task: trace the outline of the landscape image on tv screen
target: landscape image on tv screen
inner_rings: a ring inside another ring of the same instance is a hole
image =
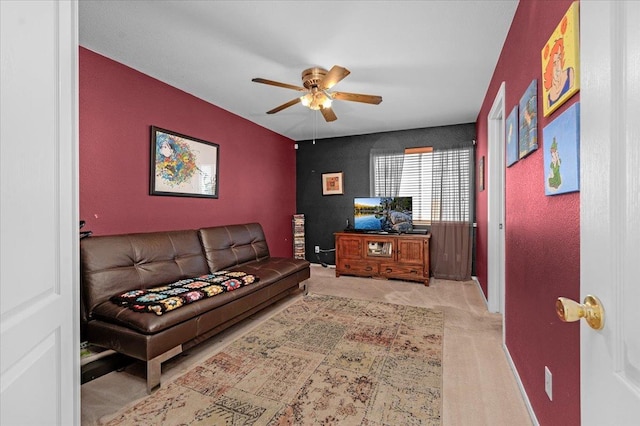
[[[411,231],[413,227],[412,218],[412,197],[363,197],[354,199],[354,229],[365,231],[406,232]]]

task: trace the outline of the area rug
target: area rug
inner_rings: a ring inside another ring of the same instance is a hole
[[[163,384],[159,390],[106,420],[108,425],[336,425],[441,425],[442,382],[443,312],[424,308],[319,295],[307,295],[172,382]]]

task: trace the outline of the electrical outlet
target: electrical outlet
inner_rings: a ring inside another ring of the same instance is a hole
[[[320,248],[317,244],[315,247],[315,253],[319,253],[320,252]]]
[[[550,400],[552,401],[552,374],[547,366],[545,366],[545,391],[547,394]]]

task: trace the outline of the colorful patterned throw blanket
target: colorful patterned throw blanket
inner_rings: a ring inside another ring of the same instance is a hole
[[[185,279],[169,284],[153,288],[133,290],[114,296],[110,300],[118,305],[127,307],[137,312],[150,312],[160,315],[196,301],[215,296],[222,293],[229,292],[258,281],[257,276],[237,271],[219,271],[209,275],[205,275],[195,278]]]

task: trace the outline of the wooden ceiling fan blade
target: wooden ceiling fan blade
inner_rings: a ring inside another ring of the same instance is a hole
[[[341,92],[334,92],[331,94],[333,99],[358,102],[372,104],[379,104],[383,101],[381,96],[373,95],[361,94]]]
[[[267,111],[267,114],[273,114],[296,104],[300,102],[300,98],[296,98],[292,100],[273,109],[269,111]]]
[[[330,106],[325,108],[320,108],[320,112],[321,112],[325,120],[325,121],[330,122],[337,120],[337,117],[335,113]]]
[[[303,87],[289,84],[261,78],[254,78],[253,77],[252,82],[260,83],[275,86],[285,88],[300,91],[306,91],[308,90]]]
[[[345,68],[340,66],[334,65],[318,85],[320,89],[329,89],[339,82],[351,73],[349,70]]]

